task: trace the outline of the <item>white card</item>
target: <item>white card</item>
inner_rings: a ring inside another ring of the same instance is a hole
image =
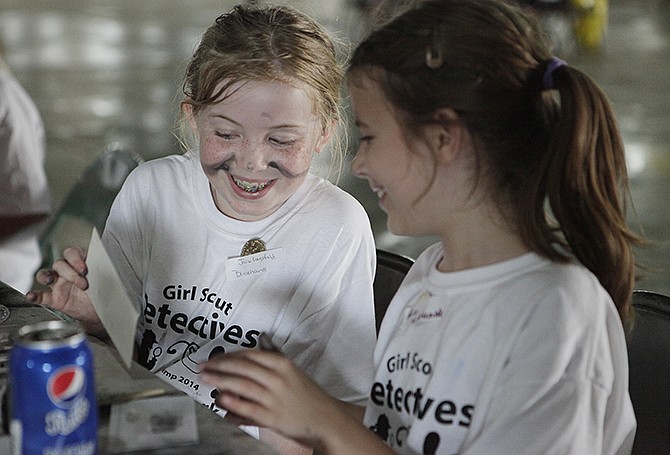
[[[283,248],[276,248],[271,250],[265,251],[250,255],[231,258],[226,261],[226,269],[228,280],[246,279],[256,277],[282,269],[284,264]]]
[[[133,355],[136,327],[139,317],[139,313],[132,303],[123,284],[102,243],[98,231],[94,228],[92,234],[86,262],[88,270],[87,278],[89,283],[89,287],[87,292],[97,314],[118,352],[126,367],[130,368]]]
[[[180,395],[131,401],[111,406],[107,449],[108,453],[116,453],[129,451],[166,448],[178,445],[197,444],[199,440],[195,410],[196,403],[189,397]]]

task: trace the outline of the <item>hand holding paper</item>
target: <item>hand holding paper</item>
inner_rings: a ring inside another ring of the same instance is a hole
[[[130,368],[133,354],[135,334],[139,313],[128,296],[125,288],[101,241],[98,231],[94,227],[88,249],[87,262],[89,287],[87,292],[96,311],[101,321],[123,361],[126,367]]]

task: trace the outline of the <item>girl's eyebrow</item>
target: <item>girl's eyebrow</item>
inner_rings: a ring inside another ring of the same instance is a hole
[[[281,124],[279,125],[272,126],[268,129],[295,129],[293,130],[304,128],[304,126],[303,125],[291,124]]]
[[[237,126],[241,126],[242,125],[238,122],[222,114],[214,114],[210,116],[214,118],[219,118],[229,122]]]
[[[297,130],[305,127],[305,125],[294,124],[286,123],[287,124],[282,124],[271,126],[267,129],[277,130],[282,129],[290,129]],[[231,123],[237,126],[241,127],[242,125],[238,122],[222,114],[214,114],[210,117],[219,118]]]

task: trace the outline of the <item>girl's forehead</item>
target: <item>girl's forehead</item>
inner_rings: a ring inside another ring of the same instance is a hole
[[[385,69],[378,66],[367,66],[356,67],[349,70],[346,77],[347,86],[381,86],[387,78],[388,74]]]
[[[314,98],[308,89],[297,84],[276,80],[269,81],[259,80],[248,80],[234,81],[224,80],[219,83],[215,89],[215,93],[220,92],[219,99],[210,107],[216,107],[229,109],[236,108],[240,109],[265,107],[267,109],[286,111],[295,110],[296,115],[316,115],[316,104]]]
[[[222,122],[247,129],[292,129],[310,131],[320,131],[320,119],[316,113],[312,99],[306,91],[284,82],[276,81],[244,81],[231,83],[222,83],[221,88],[226,89],[218,101],[204,108],[202,117],[216,124]]]
[[[354,109],[355,111],[364,110],[371,110],[375,111],[383,106],[384,109],[392,110],[393,107],[386,97],[379,82],[368,77],[361,77],[349,81],[348,87]]]

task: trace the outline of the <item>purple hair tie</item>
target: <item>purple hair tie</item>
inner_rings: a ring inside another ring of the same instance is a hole
[[[543,76],[543,87],[545,90],[549,90],[553,89],[553,75],[554,71],[562,66],[568,65],[567,63],[559,58],[553,56],[547,65],[545,72]]]

